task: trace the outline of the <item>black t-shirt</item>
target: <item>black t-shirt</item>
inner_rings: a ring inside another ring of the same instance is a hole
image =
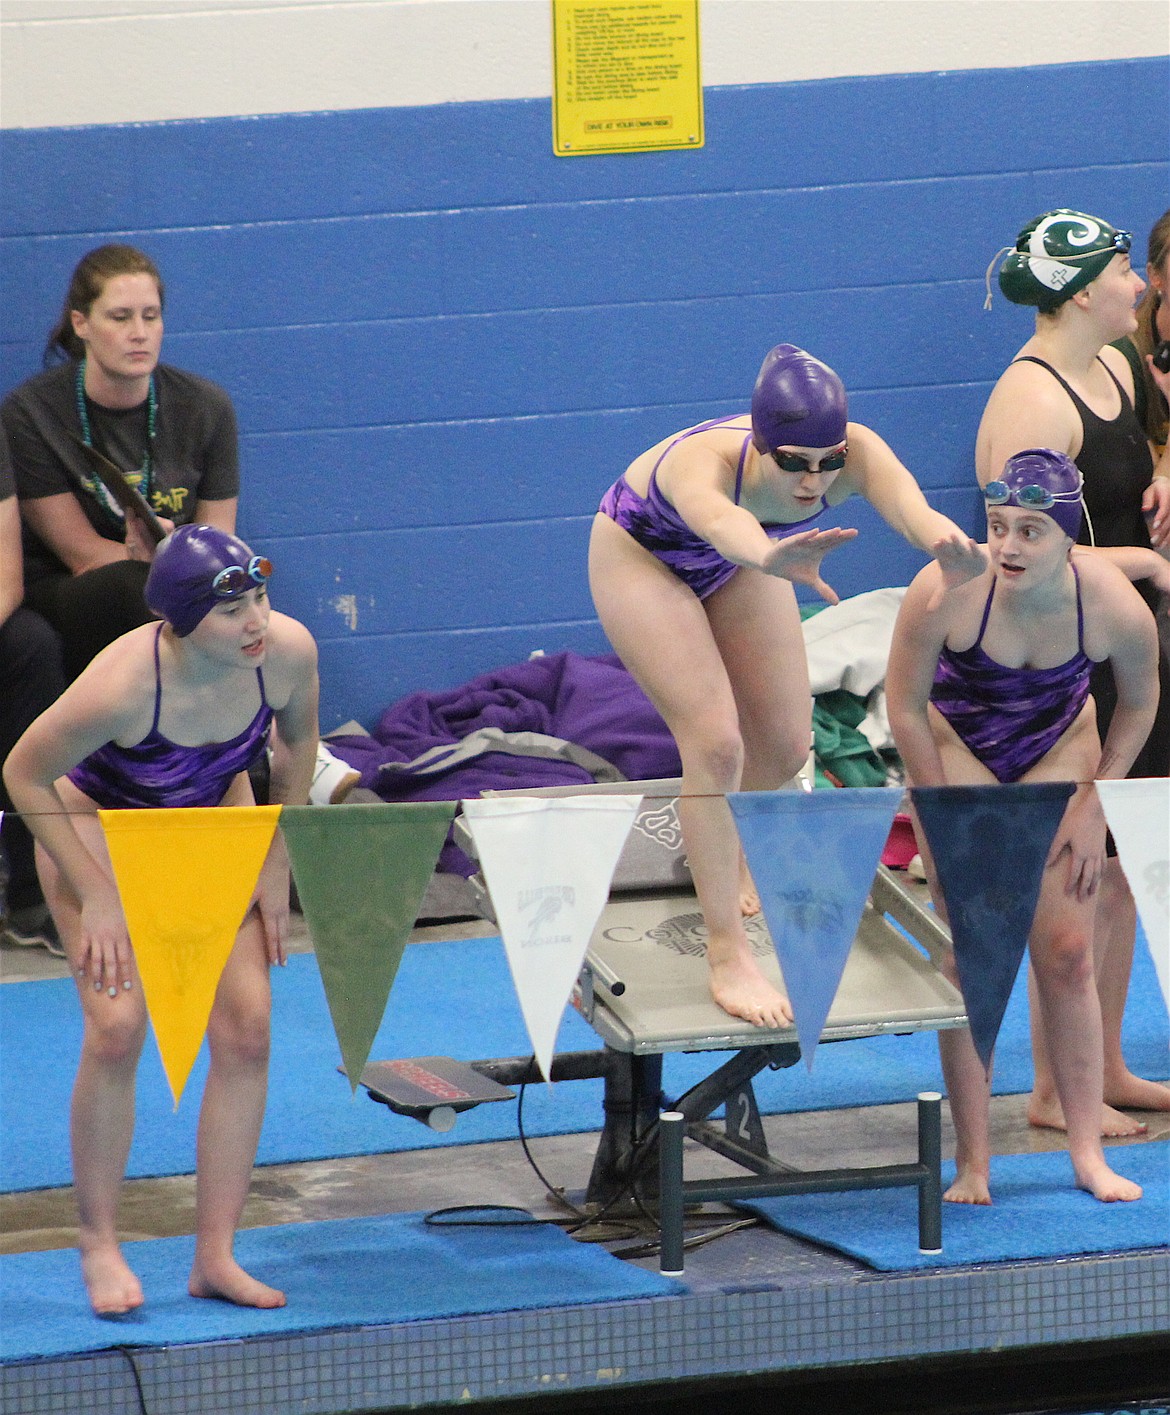
[[[228,394],[213,382],[161,363],[154,372],[157,401],[155,434],[150,446],[152,467],[150,499],[156,512],[178,524],[192,522],[198,500],[228,500],[239,494],[238,440],[234,410]],[[68,493],[74,494],[94,529],[106,539],[124,541],[124,522],[97,490],[79,440],[83,433],[76,398],[77,363],[69,362],[32,377],[7,396],[0,408],[0,421],[10,444],[17,494],[24,501]],[[86,400],[94,447],[122,468],[133,485],[139,485],[147,447],[147,404],[126,410],[111,410]],[[25,583],[30,585],[43,577],[67,573],[65,565],[26,525],[24,532]]]

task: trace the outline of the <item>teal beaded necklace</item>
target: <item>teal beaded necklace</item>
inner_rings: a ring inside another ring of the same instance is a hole
[[[157,432],[158,402],[155,379],[152,372],[149,380],[147,406],[147,440],[143,464],[139,474],[139,489],[149,501],[153,487],[153,443]],[[82,358],[77,367],[75,386],[76,403],[85,446],[93,447],[92,434],[85,391],[86,358]],[[87,476],[83,478],[86,487],[112,518],[120,522],[124,519],[124,514],[99,478]]]

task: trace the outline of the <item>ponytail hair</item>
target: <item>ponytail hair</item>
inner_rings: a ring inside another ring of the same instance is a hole
[[[1147,436],[1158,445],[1165,444],[1170,418],[1167,400],[1154,380],[1144,356],[1152,353],[1159,341],[1155,331],[1155,319],[1159,304],[1170,298],[1170,291],[1159,293],[1147,274],[1147,287],[1135,311],[1138,327],[1131,340],[1139,355],[1134,370],[1138,386],[1136,390],[1139,414],[1144,411],[1143,424]],[[1162,269],[1170,248],[1170,208],[1153,225],[1148,242],[1148,268]]]
[[[74,269],[60,318],[49,334],[42,361],[46,367],[70,359],[81,359],[85,353],[84,345],[73,330],[72,314],[75,310],[87,316],[109,280],[120,275],[145,274],[153,278],[157,286],[160,308],[164,301],[163,281],[155,264],[145,253],[129,245],[107,244],[88,252]]]

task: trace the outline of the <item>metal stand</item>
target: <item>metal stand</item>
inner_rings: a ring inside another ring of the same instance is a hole
[[[687,890],[612,896],[590,944],[572,1002],[602,1040],[602,1050],[557,1055],[550,1080],[604,1079],[603,1125],[583,1203],[616,1215],[662,1204],[663,1261],[681,1266],[682,1200],[729,1199],[913,1184],[918,1186],[920,1243],[925,1251],[938,1251],[941,1231],[939,1097],[920,1096],[918,1164],[802,1173],[770,1155],[752,1081],[765,1068],[791,1068],[801,1056],[793,1028],[766,1032],[721,1011],[710,998],[698,900]],[[966,1025],[962,998],[936,967],[950,943],[946,928],[879,866],[834,1005],[821,1036],[822,1045],[868,1036]],[[464,1062],[434,1057],[367,1065],[361,1079],[372,1098],[441,1130],[450,1127],[459,1111],[487,1101],[511,1098],[510,1087],[542,1079],[531,1056]],[[673,1104],[668,1114],[681,1118],[662,1123],[662,1056],[673,1051],[733,1054]],[[682,1180],[683,1133],[753,1175],[716,1182]],[[492,917],[490,899],[483,887],[484,917]],[[710,1118],[722,1106],[722,1123]]]
[[[918,1162],[913,1164],[798,1172],[757,1155],[748,1160],[729,1155],[761,1176],[688,1181],[683,1178],[683,1138],[688,1132],[705,1144],[704,1125],[695,1134],[683,1109],[663,1113],[659,1118],[661,1272],[677,1276],[683,1272],[683,1206],[686,1201],[726,1201],[790,1195],[916,1185],[919,1197],[919,1245],[922,1252],[941,1252],[941,1096],[933,1091],[918,1096]]]

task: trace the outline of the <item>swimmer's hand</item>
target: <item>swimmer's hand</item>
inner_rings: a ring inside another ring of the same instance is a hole
[[[964,535],[957,527],[931,544],[930,552],[938,564],[941,575],[941,584],[928,603],[927,612],[932,613],[939,608],[947,594],[983,574],[990,562],[985,547]]]
[[[1065,892],[1083,901],[1094,897],[1099,887],[1105,863],[1106,821],[1097,793],[1093,789],[1079,788],[1069,805],[1055,835],[1047,862],[1048,866],[1055,865],[1063,852],[1068,852],[1068,872]]]
[[[78,977],[89,978],[95,991],[105,991],[111,998],[130,988],[132,975],[132,952],[127,927],[118,892],[112,883],[103,883],[88,891],[82,902],[80,922],[81,956],[77,967]]]
[[[1160,475],[1154,477],[1142,495],[1142,510],[1146,521],[1152,548],[1165,553],[1170,548],[1170,477]]]
[[[943,593],[958,588],[983,574],[990,562],[985,547],[956,529],[941,537],[930,546],[930,553],[939,564],[944,585]],[[930,608],[938,607],[932,604]]]
[[[760,566],[766,573],[808,585],[830,604],[839,604],[839,595],[820,577],[820,564],[825,555],[859,534],[855,528],[833,528],[802,532],[772,543]]]
[[[283,837],[277,832],[259,875],[253,901],[260,916],[269,964],[286,965],[290,915],[290,873],[288,859]]]

